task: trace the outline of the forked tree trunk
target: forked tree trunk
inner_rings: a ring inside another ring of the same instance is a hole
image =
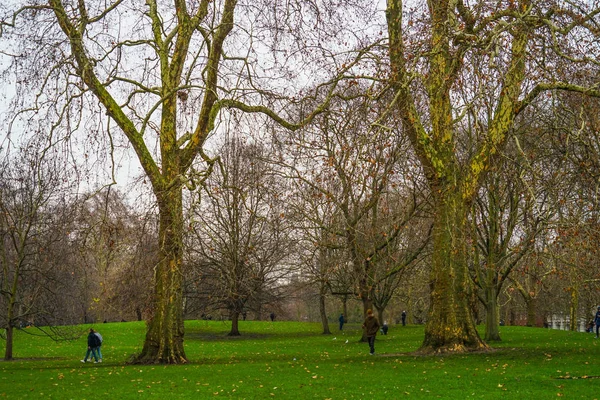
[[[152,363],[175,364],[187,362],[184,349],[183,291],[182,286],[182,244],[183,222],[181,189],[177,187],[169,190],[165,193],[156,193],[159,207],[159,240],[160,246],[158,263],[155,269],[155,286],[153,314],[149,321],[144,345],[141,353],[134,362],[139,363]]]
[[[423,353],[443,353],[473,351],[487,349],[487,345],[482,341],[478,333],[469,307],[470,287],[470,279],[467,268],[467,248],[465,239],[466,205],[459,190],[449,189],[444,190],[434,190],[436,197],[436,209],[433,234],[433,251],[431,285],[431,303],[425,330],[425,339],[419,351]]]

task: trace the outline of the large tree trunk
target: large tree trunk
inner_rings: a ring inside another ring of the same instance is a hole
[[[182,239],[183,229],[182,196],[180,187],[174,187],[164,193],[156,193],[159,207],[159,239],[160,243],[159,260],[155,270],[155,286],[153,314],[150,319],[145,341],[142,352],[136,359],[136,363],[161,363],[174,364],[187,362],[183,345],[184,333],[183,306],[182,273]]]
[[[527,315],[527,320],[526,324],[527,326],[532,327],[536,326],[537,303],[537,302],[535,297],[530,297],[526,299]]]
[[[419,351],[423,353],[443,353],[473,351],[487,349],[487,345],[482,341],[476,329],[469,306],[470,288],[470,279],[467,268],[467,248],[465,240],[466,205],[459,190],[445,188],[446,190],[434,190],[437,208],[435,215],[433,237],[433,251],[431,284],[431,303],[425,330],[425,339]]]
[[[486,322],[485,341],[501,341],[499,333],[499,309],[497,299],[497,293],[495,285],[487,285],[485,292],[485,298]]]

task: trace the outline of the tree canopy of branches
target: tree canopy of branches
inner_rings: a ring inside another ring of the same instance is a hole
[[[238,324],[239,316],[277,285],[278,280],[282,279],[283,266],[293,247],[283,205],[286,197],[286,192],[265,161],[264,148],[257,144],[249,144],[239,137],[234,137],[225,143],[218,166],[198,194],[200,201],[192,206],[191,215],[189,249],[190,263],[197,281],[206,281],[210,287],[205,284],[199,286],[209,291],[204,298],[206,303],[226,309],[232,321],[231,336],[240,336]]]
[[[337,34],[323,30],[339,17],[352,21],[332,6],[325,14],[308,3],[243,3],[236,0],[165,1],[153,0],[145,1],[49,0],[45,2],[22,0],[7,5],[1,18],[0,33],[9,44],[1,51],[12,60],[8,70],[17,77],[18,97],[13,104],[18,115],[32,114],[49,120],[53,135],[63,134],[68,138],[79,130],[89,129],[108,136],[109,152],[115,148],[115,124],[136,155],[157,200],[159,213],[158,248],[153,305],[144,346],[137,363],[183,363],[187,360],[183,346],[182,245],[183,226],[182,185],[194,186],[211,173],[215,160],[205,152],[205,144],[218,126],[220,112],[227,107],[266,114],[288,129],[295,129],[309,122],[324,109],[335,90],[339,77],[356,63],[355,52],[325,50],[324,43],[329,42],[344,47]],[[276,89],[289,89],[291,80],[305,80],[303,72],[319,71],[315,76],[324,83],[319,89],[329,94],[327,98],[295,123],[287,121],[282,109],[290,99]],[[204,162],[198,173],[192,165],[198,157]],[[353,43],[359,40],[358,30],[353,33]],[[343,24],[342,30],[351,31],[350,24]],[[268,85],[276,88],[272,93],[264,89]],[[313,52],[316,43],[322,43],[318,52]]]
[[[435,0],[414,8],[399,0],[388,0],[386,13],[389,39],[390,82],[395,94],[395,110],[401,118],[428,181],[435,204],[433,242],[432,298],[422,352],[457,352],[487,348],[476,331],[468,304],[471,286],[468,279],[465,228],[467,213],[484,177],[488,173],[520,113],[543,94],[553,90],[568,90],[595,96],[600,94],[596,87],[582,79],[581,69],[597,77],[598,57],[598,21],[600,10],[596,3],[583,1],[565,2],[527,0],[491,2],[465,2],[461,0]],[[473,129],[467,138],[460,134],[461,122],[470,118]]]

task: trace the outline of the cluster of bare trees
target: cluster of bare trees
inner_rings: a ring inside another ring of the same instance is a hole
[[[156,223],[152,214],[141,214],[125,204],[122,195],[109,188],[82,196],[72,196],[77,190],[76,182],[51,148],[43,150],[30,145],[4,155],[0,165],[2,176],[0,187],[0,324],[7,342],[5,358],[11,360],[13,332],[15,328],[25,328],[28,333],[52,336],[56,340],[67,338],[72,332],[60,328],[61,326],[109,320],[141,319],[146,310],[150,292],[151,271],[155,261],[156,245]]]
[[[153,272],[140,280],[141,287],[151,278],[154,286],[147,335],[138,362],[184,363],[184,307],[198,308],[186,293],[195,293],[200,304],[220,304],[235,320],[249,305],[255,309],[280,295],[275,288],[293,276],[317,284],[322,304],[327,293],[360,298],[364,307],[383,311],[410,268],[428,268],[429,306],[422,352],[475,351],[488,347],[476,331],[478,297],[484,306],[488,327],[486,340],[498,339],[499,303],[517,291],[532,308],[554,276],[560,274],[574,311],[584,291],[598,283],[590,264],[597,262],[594,246],[582,257],[581,244],[598,237],[598,129],[597,112],[600,8],[596,2],[537,0],[476,1],[436,0],[424,3],[318,0],[247,2],[232,0],[169,1],[17,0],[1,5],[0,26],[5,80],[15,86],[6,136],[31,133],[69,142],[85,132],[85,143],[103,141],[112,161],[125,146],[134,152],[156,200],[158,219],[153,250],[138,255],[137,265],[151,261]],[[112,264],[119,263],[127,224],[107,218],[84,234],[86,256],[92,258],[100,280],[109,278]],[[219,287],[218,297],[207,293],[209,287]],[[218,141],[227,132],[230,140]]]

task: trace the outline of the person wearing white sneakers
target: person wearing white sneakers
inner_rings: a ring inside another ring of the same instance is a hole
[[[98,363],[98,358],[97,349],[101,343],[99,337],[95,333],[94,329],[90,328],[90,330],[87,339],[88,346],[87,351],[83,360],[80,361],[85,364],[90,356],[91,355],[95,359],[95,363]]]

